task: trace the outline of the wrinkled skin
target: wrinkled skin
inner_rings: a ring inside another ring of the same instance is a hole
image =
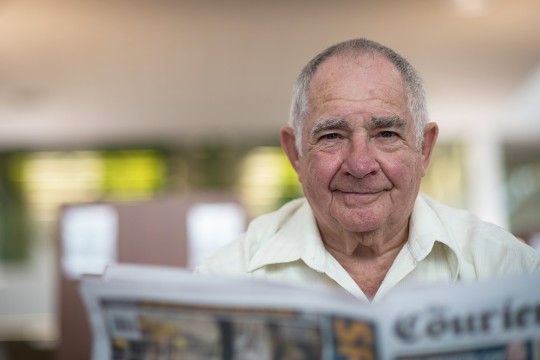
[[[325,245],[339,260],[341,256],[372,257],[383,257],[385,253],[393,254],[390,263],[408,237],[408,222],[422,178],[425,174],[438,133],[437,125],[431,122],[425,129],[422,149],[417,149],[413,120],[408,109],[403,80],[394,65],[377,53],[357,56],[335,57],[326,60],[320,65],[309,86],[309,110],[303,126],[302,139],[302,157],[295,147],[293,130],[287,127],[281,130],[282,145],[298,175],[306,197],[313,209]]]

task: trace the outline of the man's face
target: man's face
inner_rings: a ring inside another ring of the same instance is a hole
[[[380,55],[367,54],[356,58],[344,57],[330,58],[320,65],[309,86],[309,110],[304,123],[302,138],[302,155],[292,161],[303,187],[305,195],[314,211],[321,232],[326,240],[346,232],[363,233],[380,230],[397,232],[406,227],[419,189],[420,181],[428,164],[431,147],[426,151],[417,151],[413,120],[409,112],[402,78],[393,65]]]

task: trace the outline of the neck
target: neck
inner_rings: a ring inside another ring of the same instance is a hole
[[[396,249],[399,250],[408,239],[409,228],[408,221],[405,225],[396,227],[391,231],[390,227],[367,232],[358,233],[352,232],[331,233],[320,228],[321,236],[326,248],[330,251],[340,253],[345,256],[354,258],[360,261],[378,258],[393,253]]]
[[[370,300],[374,297],[398,254],[408,238],[408,225],[393,236],[385,236],[379,233],[367,233],[347,234],[338,238],[334,238],[322,237],[326,248],[350,275]]]

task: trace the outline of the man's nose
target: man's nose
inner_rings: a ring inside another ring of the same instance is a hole
[[[379,164],[376,158],[376,154],[375,150],[367,137],[362,137],[352,138],[347,147],[343,164],[343,169],[347,174],[358,178],[362,178],[368,175],[376,173],[379,168]]]

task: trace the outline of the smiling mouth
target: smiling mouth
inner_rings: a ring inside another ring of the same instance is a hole
[[[344,194],[359,195],[373,195],[378,194],[387,190],[369,191],[351,191],[337,190],[333,190],[333,192],[339,192]]]
[[[357,205],[366,205],[374,202],[378,200],[380,196],[389,190],[384,189],[375,191],[370,190],[368,191],[353,191],[339,190],[334,190],[332,192],[342,198],[344,202],[350,205],[356,204]]]
[[[345,194],[356,195],[374,195],[389,191],[391,189],[371,190],[361,190],[357,191],[353,190],[333,189],[330,190],[333,192],[337,192]]]

